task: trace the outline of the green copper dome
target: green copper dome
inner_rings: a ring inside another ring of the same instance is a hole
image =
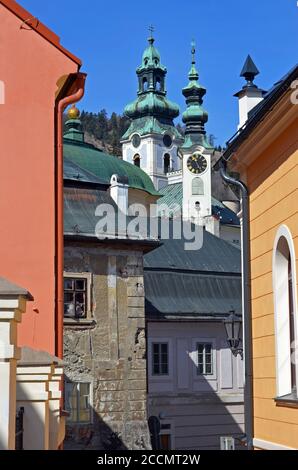
[[[192,62],[190,71],[188,75],[189,81],[188,85],[183,88],[182,92],[186,99],[187,108],[182,115],[182,121],[186,124],[185,133],[185,139],[182,148],[187,148],[193,145],[201,145],[207,148],[211,148],[207,138],[206,137],[205,124],[208,120],[208,113],[203,107],[203,97],[206,93],[206,89],[198,82],[199,74],[196,68],[195,55],[195,45],[193,41],[192,46]]]
[[[138,79],[138,98],[126,106],[124,112],[133,122],[127,132],[123,135],[122,140],[129,139],[133,132],[137,132],[141,135],[145,135],[149,127],[152,128],[152,118],[156,121],[153,128],[160,128],[164,131],[174,127],[173,119],[179,115],[179,106],[167,99],[166,94],[165,79],[167,71],[165,67],[161,64],[160,54],[154,45],[154,39],[152,36],[148,39],[149,45],[145,50],[142,57],[142,62],[136,71]],[[181,139],[182,137],[173,131],[174,136]],[[150,120],[150,126],[146,125],[146,120]]]
[[[90,174],[98,178],[103,182],[109,185],[112,175],[116,174],[120,176],[127,176],[129,187],[142,190],[152,195],[156,195],[160,194],[155,189],[152,181],[148,175],[140,168],[132,164],[122,160],[117,157],[107,154],[96,148],[92,145],[84,142],[84,136],[83,132],[79,130],[82,122],[78,119],[69,119],[66,123],[66,131],[63,137],[63,151],[65,159],[69,162],[76,165]]]
[[[125,113],[129,118],[134,119],[145,116],[151,116],[165,118],[169,119],[173,119],[179,115],[179,107],[174,103],[170,101],[163,96],[153,92],[148,92],[139,96],[133,103],[129,104],[125,107]]]

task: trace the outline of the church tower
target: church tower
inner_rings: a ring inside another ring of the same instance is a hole
[[[161,63],[160,55],[154,44],[154,39],[151,34],[148,40],[149,44],[143,53],[141,65],[137,68],[138,86],[138,98],[126,107],[124,113],[132,120],[129,128],[122,138],[122,151],[124,160],[139,166],[150,176],[157,190],[168,184],[167,172],[180,170],[180,160],[177,153],[178,148],[184,140],[172,121],[179,115],[179,107],[166,98],[166,68]]]
[[[182,118],[185,125],[185,137],[183,145],[179,150],[182,160],[183,209],[183,219],[192,220],[201,225],[209,225],[212,213],[211,198],[211,156],[214,150],[209,143],[206,135],[205,124],[208,120],[208,114],[203,107],[203,97],[206,93],[206,89],[198,83],[199,75],[196,68],[195,55],[195,44],[193,41],[191,50],[192,56],[192,62],[189,74],[189,84],[181,91],[186,99],[187,108],[183,114]]]

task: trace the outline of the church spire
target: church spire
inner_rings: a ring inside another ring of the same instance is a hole
[[[190,147],[193,145],[201,145],[207,148],[211,148],[206,137],[205,124],[208,120],[208,114],[204,109],[202,105],[203,103],[203,97],[206,93],[206,89],[198,83],[199,74],[196,68],[195,50],[195,42],[192,40],[191,47],[191,68],[188,75],[189,81],[188,85],[183,88],[182,92],[186,99],[187,108],[182,117],[183,122],[186,124],[185,135],[185,141],[182,147],[185,148]]]

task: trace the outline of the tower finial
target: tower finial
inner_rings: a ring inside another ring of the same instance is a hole
[[[150,36],[149,36],[148,40],[150,44],[153,44],[154,42],[153,31],[154,33],[154,26],[152,25],[150,25],[148,29],[149,31]]]
[[[245,86],[251,86],[255,87],[254,83],[253,83],[255,76],[259,74],[259,71],[252,59],[250,55],[248,55],[241,71],[240,76],[244,77],[247,82]]]

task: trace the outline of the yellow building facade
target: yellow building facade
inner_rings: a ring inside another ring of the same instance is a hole
[[[298,69],[296,65],[264,98],[249,114],[246,123],[230,143],[224,156],[230,171],[238,173],[239,179],[245,183],[249,192],[250,247],[248,255],[250,259],[253,389],[253,445],[255,449],[279,450],[288,449],[298,449],[298,397],[297,393],[298,363],[295,359],[295,347],[298,343],[297,283],[298,269],[298,100]]]

